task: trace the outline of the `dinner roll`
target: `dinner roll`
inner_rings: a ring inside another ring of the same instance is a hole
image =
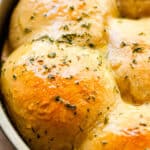
[[[7,108],[8,114],[17,130],[31,149],[32,150],[150,150],[150,144],[150,65],[150,18],[146,18],[149,14],[149,2],[145,0],[142,1],[138,0],[73,0],[20,0],[12,15],[8,39],[4,48],[3,57],[5,61],[1,71],[1,87],[4,98],[4,103]],[[138,18],[142,18],[137,20],[128,18]],[[121,13],[126,19],[121,17]]]
[[[106,1],[100,0],[21,0],[18,5],[12,17],[11,21],[9,38],[12,49],[14,49],[28,41],[31,41],[38,38],[42,36],[48,35],[52,40],[62,42],[84,46],[87,45],[93,47],[99,46],[101,47],[105,44],[107,39],[106,34],[105,26],[107,23],[107,17],[111,15],[117,15],[115,0],[104,0]]]
[[[102,128],[99,126],[95,127],[88,135],[88,137],[84,142],[82,145],[79,150],[134,150],[148,150],[150,147],[150,125],[149,118],[150,120],[149,109],[150,105],[149,104],[145,104],[140,106],[134,106],[130,104],[125,103],[121,101],[120,101],[113,111],[112,111],[108,117],[108,122],[104,128]]]
[[[110,22],[110,31],[109,29],[110,35],[110,42],[108,58],[111,64],[112,68],[115,72],[117,81],[124,99],[125,100],[129,102],[133,102],[135,104],[142,104],[150,101],[150,66],[149,68],[150,62],[150,19],[143,19],[135,21],[131,20],[113,19]]]
[[[20,133],[33,150],[66,150],[77,149],[84,140],[88,132],[100,121],[101,125],[105,124],[108,112],[111,111],[116,103],[119,92],[115,83],[108,64],[106,63],[99,50],[94,50],[84,47],[72,46],[65,44],[51,43],[47,37],[22,46],[9,57],[3,67],[2,72],[2,91],[5,96],[6,103],[9,111],[10,116]]]
[[[116,0],[118,5],[119,10],[122,17],[132,18],[137,19],[142,17],[146,17],[150,16],[150,1],[148,0]]]

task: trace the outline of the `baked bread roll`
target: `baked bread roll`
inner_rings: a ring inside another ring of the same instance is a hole
[[[150,16],[150,1],[148,0],[116,0],[118,4],[118,7],[120,11],[121,16],[124,17],[132,18],[137,19],[142,17],[146,17]]]
[[[149,66],[150,60],[150,55],[149,51],[150,45],[150,20],[145,18],[137,20],[119,18],[119,9],[115,0],[66,0],[20,0],[12,16],[8,42],[10,46],[6,48],[11,52],[1,70],[1,82],[2,92],[5,98],[5,104],[12,121],[30,148],[34,150],[132,150],[150,150],[150,116],[149,112],[150,106],[149,102],[150,94],[150,70]],[[122,1],[122,5],[126,1]]]
[[[16,125],[22,135],[32,148],[36,150],[45,149],[66,149],[64,150],[77,148],[82,141],[86,138],[86,134],[98,123],[105,123],[106,118],[108,113],[113,107],[116,102],[117,94],[115,90],[117,88],[106,63],[98,50],[94,50],[87,48],[82,48],[75,46],[59,45],[50,43],[49,40],[44,40],[24,45],[14,52],[7,60],[2,71],[2,80],[3,92],[5,95],[7,106]]]
[[[38,38],[42,36],[48,35],[53,40],[57,40],[58,42],[62,42],[84,46],[87,45],[92,46],[90,47],[103,46],[106,42],[106,33],[105,26],[107,23],[107,17],[111,15],[116,15],[116,6],[114,0],[84,0],[86,1],[78,0],[74,1],[74,0],[34,0],[21,0],[18,5],[12,17],[12,21],[11,21],[9,38],[12,49],[14,49],[28,41],[31,41]]]
[[[109,53],[108,57],[112,66],[112,69],[115,71],[116,75],[117,82],[123,97],[123,99],[129,102],[133,102],[135,104],[142,104],[150,101],[150,70],[149,66],[150,60],[150,27],[150,19],[133,20],[121,19],[114,19],[110,21],[110,31],[109,29],[110,34],[110,38]],[[129,31],[128,33],[129,29],[131,29],[130,32]]]

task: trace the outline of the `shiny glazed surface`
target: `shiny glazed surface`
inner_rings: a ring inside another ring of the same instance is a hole
[[[19,131],[30,147],[36,150],[47,149],[58,150],[141,150],[146,150],[150,148],[150,116],[149,111],[150,85],[149,52],[150,44],[149,40],[150,32],[150,22],[149,18],[144,18],[137,20],[119,18],[119,13],[117,9],[116,1],[110,0],[101,1],[99,0],[78,0],[74,1],[54,0],[53,1],[47,0],[21,0],[13,13],[10,28],[9,38],[5,46],[5,51],[12,52],[8,58],[5,52],[5,57],[6,61],[3,67],[1,80],[2,84],[2,90],[5,97],[5,102],[10,115]]]

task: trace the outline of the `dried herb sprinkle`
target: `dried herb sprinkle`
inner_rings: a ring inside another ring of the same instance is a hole
[[[56,57],[56,53],[54,52],[52,52],[47,55],[49,59],[50,58],[55,58]]]

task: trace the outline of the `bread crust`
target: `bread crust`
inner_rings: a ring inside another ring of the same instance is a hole
[[[150,5],[150,1],[148,0],[141,0],[143,1],[139,0],[117,0],[119,10],[122,17],[125,17],[132,18],[136,19],[144,17],[149,17],[150,15],[150,11],[149,9]]]
[[[149,150],[150,146],[150,116],[149,112],[150,90],[150,70],[149,66],[150,60],[150,22],[149,18],[136,20],[119,18],[117,7],[116,0],[20,0],[12,16],[8,42],[10,47],[5,46],[8,51],[13,53],[7,59],[2,69],[1,78],[2,92],[5,98],[5,105],[14,124],[23,138],[33,150],[133,150]],[[138,16],[136,8],[142,1],[135,0],[135,6],[131,8],[133,4],[132,0],[126,1],[122,0],[119,8],[121,13],[134,18],[145,16],[147,10],[146,0],[143,1],[141,14]]]
[[[15,49],[19,46],[27,42],[27,41],[31,41],[38,38],[42,36],[48,35],[51,39],[67,43],[72,43],[76,45],[82,45],[80,46],[90,45],[94,46],[101,47],[105,44],[107,39],[106,36],[105,26],[107,23],[107,17],[111,15],[116,15],[117,13],[114,1],[110,0],[88,0],[84,1],[76,0],[77,1],[71,0],[32,0],[21,0],[13,13],[11,21],[9,38],[12,48]]]
[[[83,139],[86,138],[87,133],[95,126],[97,121],[104,123],[105,118],[108,113],[109,108],[113,109],[113,106],[116,102],[116,98],[118,94],[114,91],[115,85],[113,78],[110,75],[104,60],[98,50],[92,50],[88,48],[82,48],[75,46],[59,45],[52,43],[47,40],[38,41],[22,46],[9,57],[2,70],[2,90],[5,96],[7,105],[9,109],[11,117],[22,135],[32,148],[37,150],[42,148],[46,150],[50,147],[53,149],[71,149],[72,147],[76,148],[81,144]]]

